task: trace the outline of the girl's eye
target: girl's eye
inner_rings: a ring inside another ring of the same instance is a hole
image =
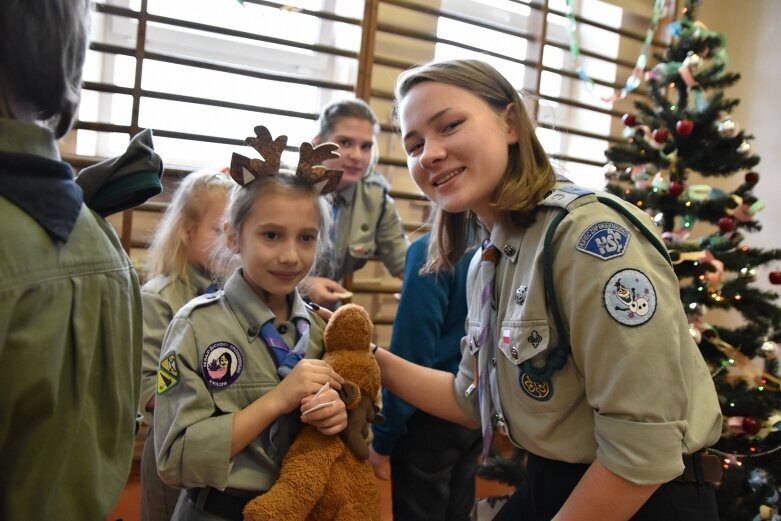
[[[407,151],[407,155],[412,156],[422,148],[422,143],[415,143],[408,147]]]
[[[268,231],[262,234],[266,239],[273,240],[277,239],[279,235],[276,232]]]
[[[351,144],[350,140],[344,139],[337,141],[337,143],[340,147],[344,148],[348,148]]]
[[[364,151],[371,151],[373,147],[373,144],[371,143],[366,143],[361,146],[361,150]]]
[[[460,120],[455,121],[451,122],[444,126],[444,132],[449,132],[454,130],[464,121]]]
[[[316,235],[312,234],[304,234],[301,236],[301,240],[304,242],[310,242],[316,240]]]

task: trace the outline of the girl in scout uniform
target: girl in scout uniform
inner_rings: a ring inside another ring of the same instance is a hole
[[[470,265],[467,290],[469,309],[458,375],[413,365],[382,349],[377,353],[385,387],[418,408],[452,421],[483,428],[484,456],[495,429],[529,452],[526,480],[495,519],[503,520],[717,520],[712,481],[718,479],[718,460],[699,452],[718,440],[722,423],[717,396],[708,370],[690,335],[679,298],[677,279],[645,213],[620,201],[558,181],[515,88],[493,68],[480,61],[460,60],[426,64],[402,74],[396,87],[397,109],[410,172],[420,189],[437,205],[426,271],[450,269],[465,250],[466,228],[478,225],[486,239]]]
[[[332,212],[334,217],[333,238],[333,251],[326,268],[316,270],[315,276],[305,280],[306,294],[314,301],[329,307],[350,295],[340,283],[344,276],[351,274],[364,266],[370,257],[378,257],[393,276],[402,277],[406,251],[409,244],[393,199],[389,195],[389,185],[383,176],[374,170],[378,158],[376,140],[380,130],[379,121],[370,106],[360,99],[337,100],[324,108],[318,120],[318,134],[314,139],[314,143],[333,142],[339,145],[339,157],[324,161],[326,167],[343,170],[343,175],[334,195]]]
[[[212,277],[206,268],[211,248],[222,231],[223,218],[229,192],[235,183],[227,174],[210,169],[190,173],[183,179],[162,218],[148,252],[148,281],[141,289],[144,324],[144,345],[142,358],[141,409],[146,424],[150,426],[141,459],[141,521],[169,521],[181,491],[163,484],[158,476],[154,452],[153,429],[151,429],[161,345],[167,327],[176,312],[191,299],[212,289]]]
[[[336,392],[343,380],[321,359],[323,321],[306,306],[295,288],[313,266],[317,254],[327,247],[329,208],[319,194],[333,190],[341,173],[315,166],[337,147],[329,143],[313,149],[308,143],[302,144],[299,165],[295,174],[279,170],[279,157],[287,140],[283,135],[273,141],[265,127],[256,127],[257,138],[246,139],[264,158],[250,160],[235,153],[230,173],[239,185],[231,193],[224,230],[226,246],[241,264],[225,282],[224,290],[194,298],[177,313],[166,332],[159,364],[155,413],[155,445],[159,475],[166,484],[186,489],[179,497],[173,520],[241,519],[245,502],[267,490],[277,480],[280,464],[302,421],[313,425],[326,434],[336,434],[346,427],[346,411]]]

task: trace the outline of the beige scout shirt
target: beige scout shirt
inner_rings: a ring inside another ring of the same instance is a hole
[[[161,367],[171,370],[171,356],[176,357],[173,368],[178,374],[159,384],[154,417],[155,445],[159,475],[169,485],[187,488],[209,486],[222,490],[230,488],[258,493],[266,491],[277,480],[281,462],[297,430],[297,411],[279,418],[279,428],[271,446],[267,429],[234,458],[230,459],[233,415],[279,384],[275,360],[259,334],[260,326],[275,317],[243,279],[238,269],[228,280],[223,291],[198,297],[183,307],[174,317],[164,339],[161,357]],[[283,337],[290,347],[295,345],[296,329],[291,319],[298,317],[306,318],[311,324],[307,358],[320,358],[323,353],[323,335],[324,321],[308,310],[298,292],[291,294],[292,305],[291,315]],[[220,388],[206,383],[207,363],[210,347],[218,344],[231,355],[231,366],[226,374],[228,383]]]
[[[0,366],[5,368],[0,403],[0,519],[29,520],[104,520],[123,491],[131,465],[141,366],[141,302],[137,275],[112,226],[82,203],[67,241],[57,245],[31,214],[0,195]],[[42,184],[52,182],[41,166],[32,165],[61,159],[52,132],[36,125],[0,117],[0,153],[26,157],[24,166],[5,157],[0,161],[0,175],[26,175]]]
[[[554,318],[546,304],[543,276],[543,237],[557,210],[541,206],[536,222],[524,232],[495,224],[490,239],[503,252],[498,263],[496,291],[497,323],[494,333],[500,398],[511,441],[542,457],[573,463],[590,463],[596,458],[608,469],[627,480],[640,484],[663,483],[683,472],[682,453],[691,453],[718,441],[722,420],[716,392],[706,364],[691,337],[680,300],[677,279],[669,263],[623,215],[596,200],[593,194],[575,199],[553,237],[555,294],[573,350],[564,367],[552,376],[552,394],[545,402],[531,397],[519,386],[520,364],[531,358],[534,367],[541,367],[558,340]],[[478,251],[469,274],[467,335],[462,342],[463,357],[454,391],[465,413],[479,422],[477,392],[465,397],[465,391],[473,380],[474,362],[468,347],[480,330],[477,281]],[[605,257],[584,251],[594,231],[606,228],[598,222],[625,232],[622,253]],[[649,217],[634,207],[623,203],[653,230]],[[623,286],[625,301],[616,301],[617,282]]]
[[[187,282],[180,277],[175,277],[167,275],[159,275],[148,281],[141,289],[141,293],[143,313],[144,339],[142,358],[141,396],[139,410],[143,414],[145,423],[152,425],[152,412],[146,410],[146,405],[155,394],[161,347],[166,330],[177,311],[193,298],[201,294],[211,285],[212,281],[203,273],[188,263],[187,270]]]
[[[335,194],[338,214],[334,223],[335,231],[334,257],[332,265],[333,273],[331,278],[337,281],[363,267],[371,256],[377,256],[393,276],[399,275],[403,270],[406,251],[409,244],[393,199],[389,196],[385,179],[378,172],[372,172],[356,183]],[[324,276],[329,274],[317,273]]]

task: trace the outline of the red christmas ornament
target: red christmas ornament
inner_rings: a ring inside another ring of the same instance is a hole
[[[781,284],[781,271],[774,271],[769,273],[769,279],[772,284],[777,285]]]
[[[735,221],[733,217],[721,217],[718,221],[718,227],[722,233],[727,233],[733,231],[735,227]]]
[[[676,130],[679,135],[684,136],[689,136],[692,132],[694,128],[694,121],[687,119],[677,121],[676,126]]]
[[[622,121],[625,126],[629,127],[633,127],[637,125],[637,121],[635,115],[628,113],[627,113],[622,116]]]
[[[662,128],[658,128],[653,131],[652,136],[654,140],[658,143],[664,143],[667,139],[668,135],[668,131],[666,129]]]
[[[744,417],[742,423],[742,428],[744,432],[750,435],[755,435],[761,430],[761,425],[759,421],[752,417]]]
[[[759,173],[752,171],[745,173],[744,179],[746,183],[750,185],[754,185],[758,183],[759,179]]]
[[[671,181],[669,188],[669,194],[674,197],[678,197],[685,189],[685,184],[675,181]]]

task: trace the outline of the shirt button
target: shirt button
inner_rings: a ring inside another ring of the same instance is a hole
[[[496,357],[492,357],[492,360],[491,361],[493,366],[495,367],[496,365]]]
[[[286,324],[280,324],[277,329],[280,334],[284,335],[287,331],[288,329]]]
[[[511,355],[513,359],[517,359],[518,357],[518,352],[516,348],[517,347],[512,347],[511,350]]]
[[[512,245],[508,244],[506,244],[503,249],[504,253],[508,256],[513,256],[515,253],[515,249]]]
[[[247,328],[247,335],[251,337],[255,337],[258,333],[258,328],[254,326]]]

